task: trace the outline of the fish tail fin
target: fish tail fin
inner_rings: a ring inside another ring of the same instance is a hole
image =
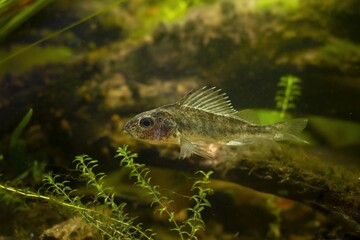
[[[309,119],[303,118],[296,118],[298,119],[293,119],[289,121],[275,124],[276,128],[279,130],[275,135],[274,139],[277,140],[288,140],[297,142],[308,143],[308,142],[296,136],[297,135],[301,132],[303,131],[307,124],[308,120]]]

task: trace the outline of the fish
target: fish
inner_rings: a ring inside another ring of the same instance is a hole
[[[287,141],[306,142],[296,136],[299,133],[307,126],[307,118],[299,118],[267,125],[258,124],[251,121],[247,110],[243,111],[236,111],[233,107],[226,93],[222,93],[220,88],[206,86],[195,91],[190,91],[181,99],[175,103],[163,106],[147,111],[141,113],[130,119],[124,126],[124,131],[136,139],[144,141],[153,144],[176,144],[180,145],[180,158],[188,158],[194,154],[206,158],[214,158],[214,153],[209,146],[213,144],[228,145],[239,145],[250,144],[260,139],[268,139],[276,141]]]

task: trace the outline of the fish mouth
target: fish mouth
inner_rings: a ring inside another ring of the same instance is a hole
[[[126,133],[132,136],[133,136],[129,130],[130,126],[128,125],[130,125],[128,121],[124,126],[123,129],[123,133]]]

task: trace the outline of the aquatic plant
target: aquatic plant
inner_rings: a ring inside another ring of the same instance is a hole
[[[288,110],[296,108],[295,101],[299,96],[301,96],[302,91],[301,86],[301,79],[295,76],[289,75],[280,78],[278,85],[279,89],[276,93],[275,100],[276,104],[276,108],[280,111],[280,116],[283,120]]]
[[[86,155],[76,156],[74,162],[76,165],[75,169],[80,173],[80,179],[86,182],[88,187],[94,187],[96,193],[93,200],[90,205],[84,205],[81,200],[81,197],[74,194],[76,190],[71,188],[67,180],[60,182],[56,180],[58,176],[50,174],[45,177],[46,188],[46,192],[52,194],[62,206],[70,207],[90,224],[99,230],[103,237],[110,239],[150,239],[153,234],[150,229],[143,230],[140,224],[135,224],[134,219],[124,212],[125,203],[117,204],[114,199],[114,194],[111,188],[105,187],[103,180],[106,174],[102,173],[95,174],[94,170],[98,165],[98,161],[93,159]],[[94,211],[92,207],[102,205],[110,210],[110,214],[107,214],[102,211]]]
[[[51,34],[29,45],[18,50],[11,54],[0,59],[0,65],[19,55],[28,50],[34,47],[39,45],[44,42],[48,40],[58,36],[63,33],[97,16],[102,13],[107,11],[117,5],[121,4],[124,0],[117,0],[112,3],[85,17]]]
[[[36,13],[52,2],[54,0],[42,0],[32,1],[10,0],[6,0],[4,1],[0,1],[0,43],[13,31],[23,23],[29,18]]]
[[[26,158],[26,154],[25,143],[21,136],[24,130],[30,121],[32,116],[33,111],[34,110],[30,109],[27,113],[22,119],[11,135],[10,143],[10,147],[9,151],[10,159],[12,162],[14,175],[17,176],[23,172],[24,170]]]
[[[156,234],[152,229],[144,229],[141,223],[135,223],[135,217],[131,217],[124,210],[126,203],[116,203],[113,189],[105,186],[103,179],[107,176],[103,173],[95,173],[95,169],[98,165],[98,161],[89,157],[88,155],[82,155],[76,157],[74,161],[75,165],[75,170],[80,173],[80,180],[86,182],[87,186],[95,189],[95,194],[93,200],[89,203],[85,204],[81,196],[77,195],[77,190],[70,187],[70,182],[67,180],[60,181],[60,176],[55,174],[49,173],[44,179],[45,184],[42,189],[51,196],[42,195],[28,190],[11,187],[6,184],[0,184],[0,189],[17,194],[26,198],[35,198],[45,200],[74,214],[79,215],[92,226],[99,230],[103,237],[107,239],[153,239]],[[169,222],[175,226],[171,230],[176,231],[181,239],[197,239],[196,232],[205,227],[201,214],[205,207],[211,206],[206,197],[212,193],[212,189],[205,186],[209,183],[209,178],[212,173],[211,171],[207,173],[200,171],[196,173],[202,177],[195,181],[191,190],[195,192],[193,196],[187,197],[195,204],[187,210],[192,214],[188,219],[181,223],[175,221],[175,213],[167,207],[174,202],[161,194],[159,190],[160,187],[151,185],[150,170],[143,164],[135,163],[134,160],[138,155],[127,150],[127,146],[118,149],[116,157],[121,157],[121,164],[130,170],[130,177],[136,179],[135,185],[146,190],[146,191],[152,198],[151,206],[156,205],[160,205],[159,212],[160,215],[165,214],[169,217]]]
[[[42,179],[45,167],[45,161],[44,157],[39,157],[38,152],[34,151],[30,154],[27,150],[26,142],[24,139],[24,132],[31,120],[33,113],[33,109],[29,109],[29,110],[21,120],[17,126],[13,131],[11,135],[8,153],[4,155],[0,154],[0,166],[3,170],[4,175],[11,176],[12,180],[10,184],[15,185],[30,176],[34,184],[39,183]]]
[[[211,207],[211,206],[206,197],[214,191],[210,188],[205,186],[210,183],[209,179],[212,171],[206,173],[202,171],[198,171],[197,174],[201,175],[202,179],[195,181],[195,182],[190,190],[198,192],[189,198],[195,205],[187,210],[193,215],[181,224],[178,223],[175,219],[175,213],[169,210],[169,205],[174,202],[159,192],[159,186],[154,186],[150,185],[151,177],[149,177],[150,170],[143,164],[135,163],[133,160],[138,154],[133,154],[127,150],[127,145],[122,148],[118,148],[116,157],[122,157],[121,164],[130,169],[130,176],[136,179],[135,185],[144,189],[145,189],[152,198],[152,202],[151,205],[158,204],[160,207],[158,211],[161,217],[164,213],[170,218],[167,220],[175,226],[171,230],[177,232],[181,239],[197,239],[196,234],[197,231],[206,227],[202,219],[201,213],[205,207]]]
[[[212,2],[214,0],[180,0],[178,1],[163,0],[159,1],[137,1],[134,3],[130,1],[127,2],[127,8],[132,8],[133,18],[136,18],[131,22],[137,22],[134,24],[129,24],[129,22],[123,20],[126,24],[124,28],[128,29],[130,41],[131,41],[141,38],[151,31],[161,22],[171,22],[178,19],[185,14],[190,7],[204,3]],[[0,29],[0,43],[15,29],[27,19],[53,1],[54,0],[39,0],[26,6],[21,5],[18,0],[10,0],[6,1],[0,1]],[[65,27],[58,30],[28,45],[12,51],[0,59],[0,65],[5,63],[24,52],[60,35],[69,30],[92,19],[105,12],[125,2],[125,0],[115,0],[94,12]],[[65,49],[67,52],[71,52],[71,49]],[[12,18],[4,17],[8,15]],[[9,11],[14,9],[17,11]]]

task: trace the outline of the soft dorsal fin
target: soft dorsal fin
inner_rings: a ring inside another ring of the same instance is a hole
[[[257,114],[254,110],[246,109],[242,110],[241,110],[234,114],[234,117],[241,119],[249,123],[254,124],[260,124],[260,122],[259,118]]]
[[[210,88],[204,87],[195,91],[191,91],[178,102],[179,105],[197,109],[216,114],[221,115],[226,115],[235,114],[236,110],[232,106],[230,101],[225,93],[220,93],[221,89],[218,89],[214,87]]]

